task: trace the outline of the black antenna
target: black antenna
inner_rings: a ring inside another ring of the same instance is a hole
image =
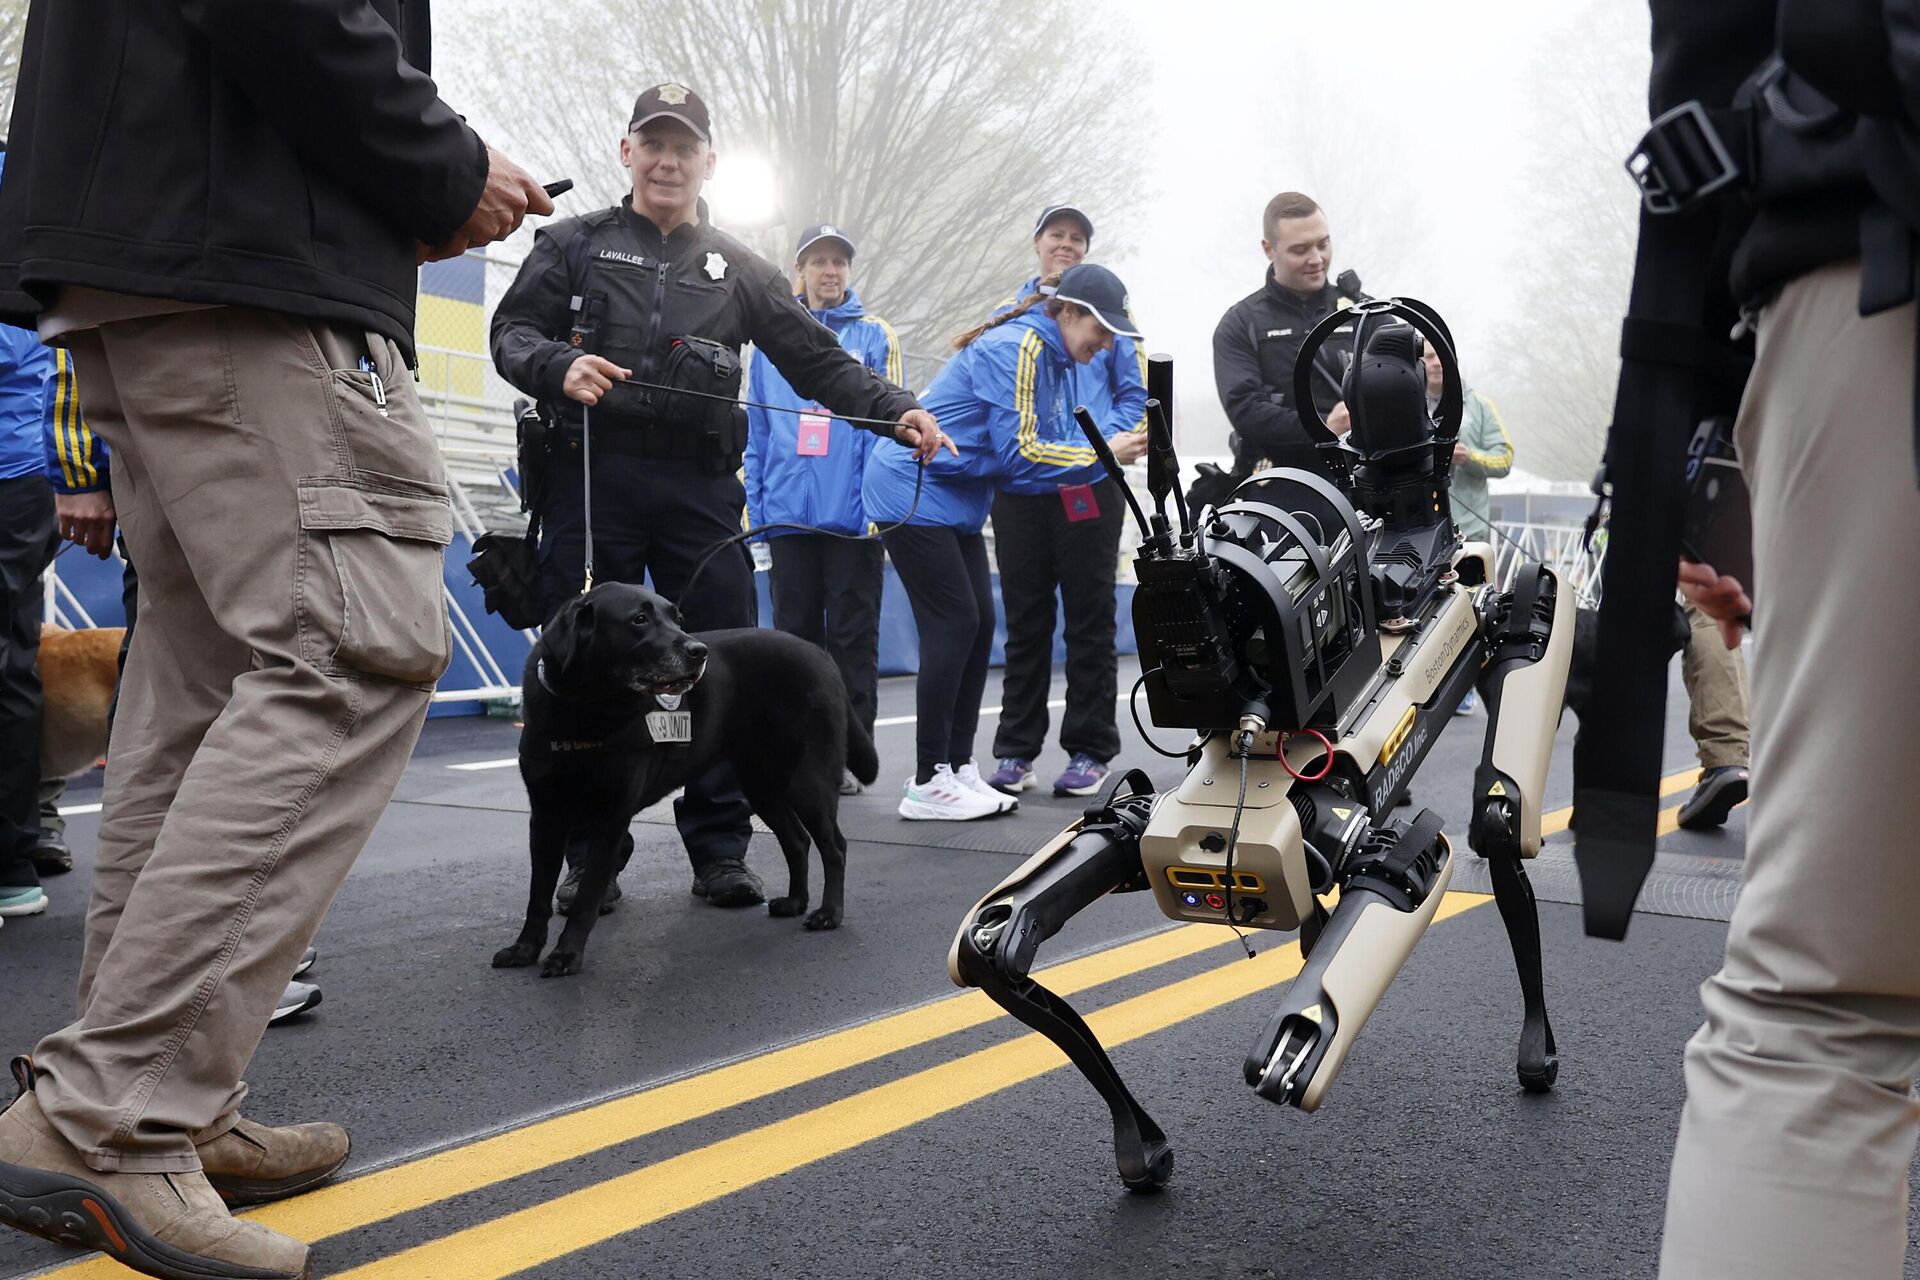
[[[1073,415],[1097,456],[1127,502],[1139,526],[1143,539],[1153,537],[1146,516],[1127,484],[1124,473],[1101,434],[1092,414],[1082,405],[1073,409]]]
[[[1173,442],[1173,357],[1163,354],[1152,354],[1147,359],[1147,387],[1148,391],[1147,420],[1151,448],[1149,456],[1149,486],[1158,504],[1163,490],[1153,488],[1156,468],[1160,473],[1162,486],[1171,490],[1183,538],[1191,532],[1191,521],[1180,480],[1180,469]]]

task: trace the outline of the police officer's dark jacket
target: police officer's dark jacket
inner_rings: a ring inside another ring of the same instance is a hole
[[[578,354],[595,353],[632,371],[636,381],[661,382],[674,338],[706,338],[734,349],[753,341],[798,392],[837,413],[893,421],[919,405],[911,394],[884,381],[843,348],[835,334],[809,314],[779,271],[736,239],[700,220],[663,237],[654,222],[634,212],[629,196],[619,206],[555,223],[537,233],[530,253],[496,311],[490,333],[495,367],[515,386],[577,422],[579,406],[564,396],[565,373]],[[644,397],[608,397],[593,422],[673,430],[675,422],[654,422],[646,415]],[[576,297],[585,304],[582,343],[574,345]],[[622,424],[613,409],[620,402],[634,421]]]
[[[1270,267],[1263,287],[1230,307],[1213,334],[1214,368],[1219,396],[1234,433],[1233,447],[1239,475],[1266,466],[1296,467],[1326,474],[1322,461],[1294,403],[1294,369],[1300,351],[1313,327],[1335,310],[1366,298],[1350,273],[1340,277],[1350,288],[1331,281],[1312,295],[1303,296],[1277,283]],[[1344,326],[1327,340],[1315,361],[1320,371],[1314,382],[1316,403],[1323,417],[1341,403],[1340,383],[1352,358],[1352,325]]]
[[[181,0],[31,0],[5,180],[0,186],[0,319],[30,327],[61,284],[191,302],[244,305],[355,324],[412,349],[417,285],[415,243],[441,244],[472,214],[489,168],[483,143],[438,96],[429,74],[429,0]]]

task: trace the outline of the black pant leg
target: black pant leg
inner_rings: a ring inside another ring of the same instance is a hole
[[[828,594],[827,556],[834,539],[816,534],[789,534],[767,539],[772,562],[769,574],[775,629],[795,635],[823,648],[827,642],[827,629],[824,623]]]
[[[826,599],[826,650],[840,670],[847,688],[853,717],[872,736],[877,709],[877,674],[878,640],[884,577],[885,551],[879,541],[826,538],[822,550]]]
[[[123,615],[125,620],[123,639],[117,655],[117,671],[123,675],[134,634],[138,610],[138,575],[123,536],[115,538],[123,565],[122,586]],[[109,705],[108,716],[109,750],[110,755],[112,730],[117,714],[117,705],[120,688],[117,680]]]
[[[1034,759],[1044,747],[1049,727],[1048,694],[1050,689],[1053,637],[1056,619],[1055,596],[1060,566],[1055,565],[1052,524],[1064,521],[1064,512],[1057,495],[997,494],[992,512],[1002,602],[1007,616],[1002,708],[993,746],[994,756]]]
[[[38,778],[43,705],[37,658],[43,601],[41,578],[58,545],[53,494],[44,474],[0,480],[0,744],[5,744],[0,756],[0,888],[19,888],[39,884],[30,856],[38,837]]]
[[[981,534],[959,536],[958,547],[968,585],[972,593],[976,626],[956,690],[953,723],[946,757],[957,767],[973,758],[974,744],[990,662],[994,623],[992,580],[984,538]]]
[[[1061,518],[1056,525],[1055,561],[1060,570],[1066,656],[1066,704],[1059,743],[1070,754],[1086,754],[1106,763],[1121,750],[1117,724],[1116,585],[1117,561],[1123,525],[1123,497],[1109,478],[1094,487],[1101,514],[1094,519],[1075,522]]]
[[[961,551],[963,536],[952,529],[934,526],[906,526],[883,533],[883,539],[910,600],[919,640],[919,664],[916,682],[916,760],[918,781],[926,781],[939,763],[951,763],[950,752],[970,658],[980,626],[978,594]],[[977,724],[979,698],[984,676],[984,665],[973,695],[972,720]],[[992,624],[989,597],[988,638],[990,646]]]
[[[595,580],[641,584],[646,569],[650,523],[641,488],[646,468],[659,464],[622,455],[596,455],[593,467],[592,520]],[[542,499],[540,542],[536,562],[542,616],[550,618],[564,601],[581,592],[584,583],[587,522],[583,471],[577,458],[562,457],[554,459]]]
[[[638,485],[648,522],[647,568],[659,593],[675,601],[692,632],[756,626],[753,574],[750,556],[743,545],[730,546],[706,559],[698,580],[689,585],[689,576],[712,548],[740,531],[745,491],[737,475],[709,475],[695,462],[655,462]],[[751,839],[751,812],[731,764],[722,763],[688,784],[675,806],[676,823],[696,874],[718,861],[743,859]]]

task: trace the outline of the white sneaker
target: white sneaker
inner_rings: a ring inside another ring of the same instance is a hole
[[[986,798],[992,800],[997,804],[999,812],[1007,812],[1019,808],[1018,798],[999,791],[986,782],[974,761],[971,759],[954,771],[954,776],[964,785]]]
[[[927,783],[921,785],[910,778],[898,811],[901,817],[911,820],[966,821],[997,814],[1001,811],[997,803],[978,793],[961,781],[947,764],[941,764]]]

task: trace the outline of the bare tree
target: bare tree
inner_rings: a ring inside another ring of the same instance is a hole
[[[1645,10],[1590,0],[1556,34],[1557,47],[1536,62],[1532,88],[1544,145],[1529,170],[1529,207],[1538,212],[1522,270],[1533,286],[1522,291],[1517,318],[1496,336],[1507,420],[1513,428],[1518,465],[1539,475],[1584,481],[1597,467],[1613,405],[1619,366],[1617,350],[1637,239],[1637,193],[1621,164],[1646,125],[1648,46]]]
[[[25,31],[28,0],[0,0],[0,137],[4,137],[4,130],[12,115]]]
[[[625,188],[613,151],[637,90],[675,79],[691,85],[711,106],[722,175],[731,155],[763,156],[776,176],[781,223],[752,239],[782,263],[800,226],[819,219],[845,225],[859,240],[858,285],[864,299],[895,326],[909,350],[939,352],[953,333],[981,319],[1030,269],[1029,218],[1047,202],[1070,199],[1096,210],[1104,224],[1134,207],[1145,166],[1127,103],[1144,74],[1122,38],[1065,41],[1052,11],[1018,0],[933,4],[893,0],[576,0],[565,24],[525,24],[512,0],[471,0],[466,23],[440,23],[440,74],[449,96],[538,173],[574,176],[588,200],[611,203]],[[513,31],[513,78],[494,77],[503,31]]]

